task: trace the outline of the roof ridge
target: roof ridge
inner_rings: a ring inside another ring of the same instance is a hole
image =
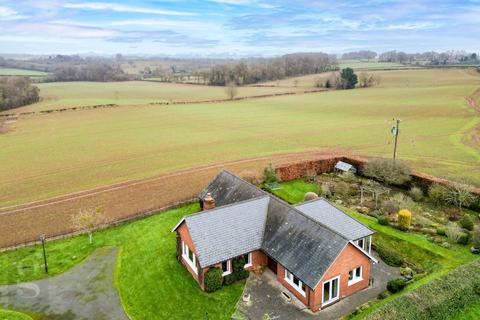
[[[252,186],[256,188],[266,195],[282,204],[289,206],[292,209],[297,213],[298,213],[317,224],[319,224],[325,228],[340,236],[344,239],[348,241],[349,241],[349,239],[337,231],[314,219],[296,208],[296,206],[292,205],[285,201],[286,200],[281,199],[273,194],[266,191],[258,187],[243,179],[228,171],[229,170],[222,169],[221,173],[222,172],[224,172],[239,180]],[[339,209],[335,207],[338,211]]]
[[[262,196],[255,197],[248,199],[236,202],[235,202],[221,206],[212,208],[207,210],[204,210],[184,216],[185,219],[193,216],[197,216],[201,215],[205,213],[210,213],[213,211],[217,211],[221,209],[232,207],[246,203],[256,201],[267,197],[266,195],[262,195]]]

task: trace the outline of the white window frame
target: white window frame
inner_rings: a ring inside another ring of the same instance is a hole
[[[367,236],[369,237],[366,237],[356,240],[355,243],[359,247],[364,251],[368,253],[369,255],[371,252],[371,246],[372,240],[371,236]],[[360,241],[363,241],[363,244],[361,245],[360,246]],[[366,248],[367,246],[368,243],[368,248]]]
[[[330,304],[340,299],[340,288],[341,290],[340,281],[340,276],[336,276],[338,277],[335,277],[323,282],[322,285],[322,306],[325,306]],[[331,298],[332,292],[333,292],[333,288],[332,284],[334,280],[335,280],[338,279],[338,282],[337,295],[335,298]],[[325,285],[326,283],[330,283],[329,290],[329,295],[330,299],[328,301],[324,301],[325,293]]]
[[[182,240],[182,256],[184,260],[191,268],[194,272],[196,274],[198,274],[198,270],[196,264],[196,257],[195,253],[191,250],[190,249],[186,243]],[[189,250],[192,254],[193,260],[190,260],[189,254]]]
[[[302,296],[306,297],[306,292],[302,287],[303,282],[299,279],[299,285],[295,284],[294,281],[294,275],[286,269],[285,270],[284,280],[288,283],[299,292]]]
[[[247,268],[252,266],[253,264],[252,256],[252,252],[250,252],[249,254],[248,252],[246,264],[245,263],[244,268]]]
[[[226,261],[227,263],[227,271],[224,271],[222,274],[223,277],[228,275],[232,273],[232,263],[231,259],[230,259]],[[222,272],[223,270],[223,261],[222,263]]]
[[[348,273],[352,272],[352,277],[351,281],[349,278],[348,282],[348,286],[350,286],[359,282],[363,280],[363,266],[358,266],[360,267],[355,268]],[[359,268],[360,270],[360,275],[361,276],[357,277],[357,272],[356,272]]]

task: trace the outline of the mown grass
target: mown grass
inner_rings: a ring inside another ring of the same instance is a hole
[[[131,107],[61,113],[20,118],[16,123],[9,124],[10,132],[0,135],[0,206],[12,205],[105,185],[218,162],[288,152],[345,148],[364,155],[391,156],[393,148],[393,138],[390,133],[393,116],[401,119],[398,156],[420,171],[446,178],[465,179],[480,184],[480,175],[475,174],[480,157],[479,149],[464,145],[460,141],[467,127],[480,122],[473,109],[466,106],[464,98],[480,86],[480,77],[465,70],[421,70],[381,71],[382,83],[380,87],[210,104]],[[65,87],[56,91],[68,98],[69,90]],[[113,93],[104,87],[111,84],[102,84],[98,90]],[[87,100],[90,94],[86,88],[84,94]],[[128,83],[111,85],[128,87]],[[80,83],[68,84],[82,87]]]
[[[98,232],[94,236],[94,244],[89,246],[87,236],[79,236],[66,240],[48,242],[47,247],[50,276],[63,272],[82,261],[97,248],[107,246],[115,246],[120,248],[115,275],[115,281],[125,310],[134,319],[203,319],[208,313],[208,319],[227,319],[234,311],[235,305],[243,289],[243,282],[239,282],[212,294],[208,294],[202,291],[189,273],[176,259],[176,239],[171,230],[182,216],[199,210],[198,204],[192,204],[166,211],[148,218]],[[0,284],[6,284],[44,278],[41,246],[36,246],[0,254]]]
[[[377,60],[366,61],[362,60],[340,60],[338,65],[340,69],[347,68],[347,67],[351,68],[355,70],[367,70],[390,69],[396,69],[411,68],[411,66],[407,66],[399,63],[389,62],[380,62]]]
[[[368,308],[354,316],[349,316],[348,319],[361,319],[386,304],[394,300],[404,294],[411,291],[444,275],[455,268],[473,261],[477,258],[475,255],[471,254],[467,246],[458,245],[454,245],[449,249],[444,248],[427,240],[426,235],[409,232],[404,232],[389,226],[380,225],[375,218],[370,217],[344,207],[340,208],[357,220],[376,231],[373,242],[388,248],[393,251],[399,253],[403,259],[420,267],[428,273],[423,277],[409,285],[404,291],[391,295],[384,300],[380,300],[374,303]],[[296,180],[282,183],[281,182],[283,194],[276,194],[291,203],[298,203],[304,200],[300,196],[303,191],[315,188],[316,185],[304,182],[303,180]]]
[[[8,310],[1,310],[0,308],[0,320],[32,320],[32,318],[31,317],[27,315],[16,311]]]
[[[468,308],[459,313],[454,317],[449,320],[476,320],[480,319],[480,302],[479,300],[476,304],[472,305]]]

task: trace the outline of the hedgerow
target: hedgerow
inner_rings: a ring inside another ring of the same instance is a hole
[[[458,268],[445,276],[423,286],[399,298],[384,306],[365,318],[369,320],[399,319],[410,320],[441,320],[449,318],[480,299],[480,261],[476,261]]]

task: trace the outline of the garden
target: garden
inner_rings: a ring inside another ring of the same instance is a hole
[[[270,191],[290,203],[294,204],[316,199],[319,195],[326,198],[353,217],[376,231],[373,242],[373,247],[382,260],[391,266],[400,267],[402,277],[391,281],[384,292],[377,299],[357,308],[347,319],[382,319],[395,317],[405,319],[458,319],[459,314],[473,318],[479,313],[480,285],[478,253],[480,246],[480,232],[478,211],[479,199],[467,184],[457,183],[446,185],[434,184],[428,187],[413,184],[410,180],[410,170],[403,162],[380,159],[375,159],[365,166],[359,175],[348,172],[317,175],[313,170],[307,173],[306,178],[279,183],[281,187]],[[276,179],[266,170],[264,174],[270,182]]]

